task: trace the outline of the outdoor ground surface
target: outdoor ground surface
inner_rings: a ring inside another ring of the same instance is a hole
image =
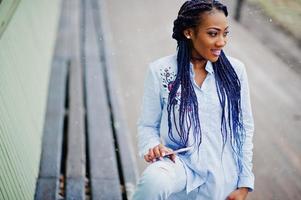
[[[257,4],[261,7],[268,16],[271,16],[272,19],[299,40],[301,41],[301,1],[299,0],[248,0],[250,3]]]
[[[285,63],[287,67],[291,68],[301,76],[301,57],[300,59],[301,51],[301,40],[293,36],[288,30],[284,28],[286,20],[282,20],[280,25],[275,18],[258,2],[261,0],[246,0],[242,8],[241,15],[240,24],[244,26],[247,30],[261,42],[271,51]],[[232,0],[224,0],[224,1],[228,7],[230,16],[234,16],[234,9],[236,2]],[[295,25],[294,34],[300,34],[301,32],[297,30],[301,28]],[[299,11],[299,18],[293,23],[297,24],[301,22],[301,14]],[[278,18],[283,15],[283,12],[273,12],[276,13]],[[289,0],[286,2],[295,1],[293,0]],[[285,1],[279,0],[280,3]],[[265,3],[273,1],[269,0]]]

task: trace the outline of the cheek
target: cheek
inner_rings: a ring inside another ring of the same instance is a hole
[[[205,47],[212,46],[214,44],[215,40],[214,38],[210,38],[208,35],[202,34],[204,35],[199,35],[196,41],[197,41],[198,44]]]
[[[226,45],[229,39],[227,36],[224,41],[225,41],[225,45]]]
[[[211,38],[211,40],[209,39],[205,39],[207,40],[200,40],[197,42],[197,46],[196,49],[201,52],[206,53],[210,52],[210,48],[211,50],[214,46],[214,42]]]

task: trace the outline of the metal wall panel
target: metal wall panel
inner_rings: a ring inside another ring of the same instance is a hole
[[[0,39],[0,199],[33,199],[35,190],[36,179],[38,175],[41,147],[41,143],[44,119],[51,59],[54,47],[60,7],[60,0],[21,0],[17,8],[13,14]]]

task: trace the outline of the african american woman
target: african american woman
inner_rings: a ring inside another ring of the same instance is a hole
[[[227,19],[228,13],[226,6],[216,0],[189,0],[182,5],[174,22],[173,33],[172,37],[177,41],[177,50],[176,54],[164,57],[150,63],[146,77],[144,91],[141,115],[138,124],[138,137],[139,153],[149,164],[142,174],[133,197],[134,200],[184,199],[208,200],[244,200],[250,191],[254,190],[254,175],[252,171],[253,141],[254,125],[250,102],[249,90],[247,76],[244,64],[240,61],[225,54],[223,50],[228,40],[229,27]],[[180,152],[176,151],[185,148]]]

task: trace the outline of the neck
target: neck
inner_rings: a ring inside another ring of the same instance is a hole
[[[199,59],[197,58],[191,57],[191,61],[195,69],[199,69],[201,70],[205,69],[206,63],[207,65],[207,60],[203,59]]]
[[[206,59],[199,54],[194,50],[192,50],[191,55],[191,61],[193,64],[195,68],[204,69],[205,69],[205,68],[207,61]]]

